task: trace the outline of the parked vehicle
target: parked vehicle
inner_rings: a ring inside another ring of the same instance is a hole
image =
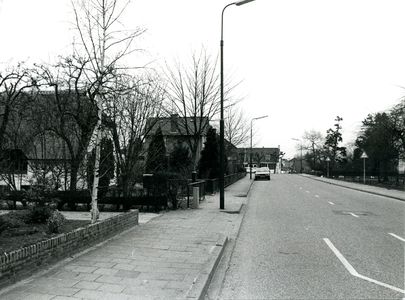
[[[267,167],[260,167],[262,168],[257,168],[255,174],[255,180],[261,179],[265,179],[270,180],[270,169]]]
[[[247,173],[250,173],[250,167],[246,167],[245,169]],[[256,172],[256,168],[254,167],[252,167],[252,173],[254,174]]]

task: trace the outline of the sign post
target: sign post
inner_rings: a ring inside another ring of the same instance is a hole
[[[365,165],[366,167],[365,162],[366,158],[368,158],[367,154],[365,153],[367,152],[363,152],[363,153],[360,158],[363,158],[363,183],[366,184],[366,170]]]

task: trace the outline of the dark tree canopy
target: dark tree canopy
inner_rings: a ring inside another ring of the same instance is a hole
[[[201,153],[201,156],[199,164],[199,177],[204,178],[211,179],[218,178],[220,174],[219,145],[217,138],[216,130],[214,128],[210,127],[207,133],[207,139],[204,144],[205,146]]]
[[[192,167],[193,161],[189,151],[188,148],[178,143],[170,154],[169,157],[169,169],[171,172],[180,173],[185,173],[189,169]]]
[[[158,172],[162,172],[167,171],[167,166],[166,147],[165,145],[161,127],[158,127],[153,137],[148,149],[148,154],[145,169],[145,171],[149,173]]]
[[[384,112],[382,113],[378,113],[374,115],[369,115],[363,122],[361,135],[356,139],[356,146],[365,151],[374,165],[375,171],[379,171],[379,173],[383,178],[383,180],[388,180],[387,173],[394,163],[395,166],[399,156],[398,150],[395,146],[395,141],[394,136],[393,125],[389,117],[389,115]]]
[[[335,129],[328,129],[326,138],[324,148],[326,155],[330,157],[331,161],[331,168],[334,169],[337,163],[342,163],[346,162],[346,147],[339,146],[339,143],[343,142],[342,133],[341,131],[342,127],[340,123],[344,119],[338,116],[337,116],[335,120],[337,123],[334,125]]]

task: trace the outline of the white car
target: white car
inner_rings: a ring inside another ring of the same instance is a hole
[[[260,178],[270,180],[270,169],[267,167],[260,167],[262,168],[257,168],[255,174],[255,180],[262,179]]]

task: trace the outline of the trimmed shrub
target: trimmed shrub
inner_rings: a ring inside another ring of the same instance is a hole
[[[24,211],[15,212],[11,212],[3,215],[0,215],[0,233],[7,229],[8,228],[16,228],[20,227],[26,223],[29,218],[29,212],[24,210]]]
[[[52,209],[47,206],[37,206],[39,205],[31,207],[29,209],[30,212],[28,218],[27,223],[45,223],[52,215]]]
[[[64,224],[66,220],[63,214],[61,213],[57,210],[55,210],[50,218],[47,219],[47,223],[49,231],[52,233],[59,233],[61,228]]]

